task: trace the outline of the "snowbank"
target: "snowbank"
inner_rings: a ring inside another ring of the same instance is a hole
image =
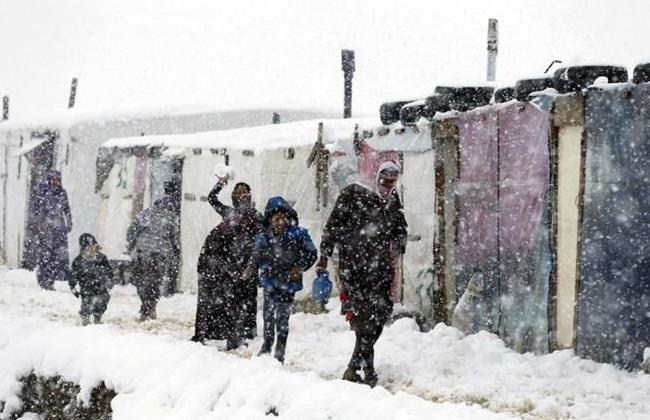
[[[16,406],[17,378],[33,369],[38,376],[60,375],[65,379],[80,384],[83,395],[102,380],[118,393],[113,402],[114,418],[198,419],[210,412],[229,419],[247,419],[264,418],[272,408],[283,418],[308,419],[357,419],[361,418],[384,419],[410,419],[440,417],[452,419],[478,418],[485,419],[507,418],[480,409],[449,404],[435,404],[404,393],[392,394],[381,388],[373,389],[340,381],[327,381],[310,372],[292,373],[281,367],[274,359],[265,357],[248,360],[194,343],[177,341],[170,337],[139,333],[122,334],[110,325],[81,328],[37,319],[15,320],[0,315],[3,326],[0,330],[0,373],[0,400],[7,400],[7,410]]]

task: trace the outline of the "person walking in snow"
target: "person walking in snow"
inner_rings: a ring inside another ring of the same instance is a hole
[[[108,292],[110,283],[112,276],[112,272],[106,256],[100,252],[100,248],[94,236],[88,233],[83,233],[79,238],[80,253],[74,260],[72,264],[71,274],[69,285],[74,295],[81,298],[81,305],[80,312],[82,326],[89,324],[91,314],[95,323],[101,323],[101,318],[106,310],[110,297]]]
[[[227,350],[237,349],[246,335],[245,326],[250,283],[256,288],[256,277],[248,279],[244,284],[240,280],[242,273],[247,266],[252,253],[254,237],[259,231],[259,224],[253,212],[241,212],[232,214],[213,229],[206,238],[198,260],[197,268],[199,284],[195,332],[191,340],[201,342],[207,339],[227,339]]]
[[[230,176],[228,175],[222,178],[218,176],[218,181],[208,195],[208,202],[219,215],[225,220],[232,218],[248,221],[251,217],[257,222],[258,227],[251,237],[255,236],[261,228],[262,216],[255,208],[255,204],[252,200],[251,188],[246,182],[238,182],[234,187],[231,195],[232,203],[232,207],[220,201],[218,197],[219,193],[227,183]],[[242,285],[241,295],[240,295],[243,308],[242,314],[243,318],[244,338],[251,339],[256,336],[257,332],[256,316],[257,312],[257,283],[256,278],[248,281],[246,285]],[[239,249],[240,252],[249,252],[253,249],[245,246]],[[240,257],[247,260],[251,256],[242,254]]]
[[[167,264],[172,264],[175,253],[175,247],[179,246],[180,228],[175,210],[170,206],[168,201],[163,197],[155,202],[151,207],[143,210],[137,214],[127,231],[127,249],[132,259],[132,279],[141,300],[140,321],[145,321],[149,319],[156,319],[156,308],[160,295],[163,276],[170,271]]]
[[[242,281],[246,282],[259,269],[259,284],[264,293],[263,314],[264,326],[263,341],[259,355],[270,353],[275,340],[274,357],[283,363],[289,330],[289,319],[295,293],[303,288],[302,273],[310,268],[317,259],[317,251],[307,230],[299,226],[298,214],[284,198],[277,196],[269,199],[265,209],[262,232],[256,236],[253,252],[249,265],[242,275]],[[275,339],[277,331],[277,342]]]
[[[45,173],[44,179],[37,189],[35,196],[32,219],[36,224],[38,241],[36,249],[37,269],[37,280],[40,287],[44,289],[53,290],[55,280],[69,280],[69,271],[68,234],[72,228],[72,219],[67,194],[62,185],[60,171],[50,170]]]
[[[317,266],[324,270],[336,246],[338,248],[342,309],[356,336],[355,347],[342,379],[357,382],[362,382],[372,386],[376,385],[377,377],[374,367],[374,346],[382,332],[383,326],[391,317],[393,306],[391,291],[394,279],[397,256],[404,253],[407,239],[407,225],[395,187],[399,173],[399,166],[391,160],[377,165],[373,186],[356,183],[348,186],[341,193],[325,226],[320,247],[321,256]],[[357,372],[363,368],[364,379]]]

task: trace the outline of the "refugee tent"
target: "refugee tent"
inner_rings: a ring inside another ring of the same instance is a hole
[[[182,185],[181,224],[181,270],[179,282],[180,290],[196,291],[196,264],[200,249],[207,234],[221,220],[206,200],[216,181],[214,170],[217,164],[227,164],[235,169],[235,177],[220,194],[220,200],[230,204],[230,195],[236,181],[251,184],[253,197],[258,209],[262,211],[267,199],[276,195],[284,196],[297,210],[301,225],[308,228],[315,244],[319,243],[326,208],[317,205],[322,193],[318,188],[313,169],[306,165],[319,141],[325,147],[343,148],[344,142],[351,142],[355,126],[361,122],[368,124],[368,120],[340,120],[308,121],[181,135],[145,136],[111,139],[102,145],[97,166],[98,192],[101,198],[100,242],[104,244],[109,259],[121,259],[126,247],[126,229],[139,208],[146,207],[152,202],[151,195],[156,183],[150,169],[167,161],[182,162],[178,176]],[[136,200],[137,195],[143,195],[141,207]],[[141,175],[137,175],[138,164],[142,166]],[[311,272],[306,277],[309,281],[313,276]]]
[[[33,249],[36,242],[34,227],[27,218],[30,194],[40,182],[45,171],[51,168],[61,170],[63,185],[69,196],[73,221],[73,230],[69,239],[70,253],[76,252],[78,247],[76,239],[81,232],[97,232],[98,207],[93,188],[93,167],[87,161],[95,159],[99,145],[111,138],[148,134],[185,133],[263,124],[271,120],[273,111],[261,110],[223,111],[207,110],[161,110],[126,112],[107,111],[87,112],[71,109],[62,114],[30,120],[11,120],[0,123],[0,172],[4,175],[0,209],[2,258],[7,266],[34,268]],[[273,110],[280,113],[285,121],[298,120],[317,116],[315,112],[295,110]]]

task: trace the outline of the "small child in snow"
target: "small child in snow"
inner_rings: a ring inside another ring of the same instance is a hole
[[[100,248],[95,238],[90,233],[84,233],[79,237],[80,253],[74,260],[72,264],[71,277],[69,281],[70,288],[76,297],[81,297],[81,304],[80,313],[82,326],[90,323],[90,316],[93,316],[94,323],[101,323],[101,318],[106,310],[110,296],[108,292],[109,284],[112,274],[107,258],[103,253],[99,252]]]
[[[260,354],[270,353],[277,333],[274,357],[283,363],[289,329],[289,318],[295,293],[303,288],[302,273],[310,268],[316,260],[317,252],[307,230],[299,226],[297,213],[283,197],[273,197],[267,202],[263,222],[263,232],[256,236],[253,252],[247,268],[242,275],[242,280],[247,281],[255,271],[259,269],[259,284],[264,290],[263,318],[264,322],[264,339]]]

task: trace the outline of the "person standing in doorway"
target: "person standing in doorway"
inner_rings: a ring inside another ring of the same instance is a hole
[[[43,181],[36,190],[33,219],[36,223],[38,238],[36,250],[37,264],[37,280],[40,287],[49,290],[53,290],[55,280],[69,280],[69,268],[68,235],[72,229],[72,219],[67,194],[62,185],[60,171],[50,170],[45,173]]]

